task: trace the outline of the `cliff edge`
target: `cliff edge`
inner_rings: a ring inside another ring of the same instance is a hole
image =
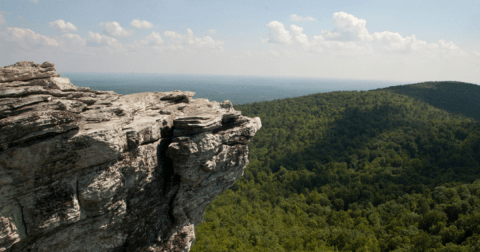
[[[230,101],[211,102],[206,99],[192,99],[194,92],[154,92],[123,95],[74,86],[67,77],[62,79],[52,63],[20,62],[0,69],[0,251],[189,251],[195,239],[194,228],[202,219],[206,206],[241,176],[248,162],[248,142],[261,127],[261,119],[242,116],[240,111],[235,111]]]

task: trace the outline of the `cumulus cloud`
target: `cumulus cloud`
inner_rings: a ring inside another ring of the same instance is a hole
[[[174,31],[165,31],[164,34],[168,41],[168,48],[172,50],[179,50],[184,48],[182,44],[184,40],[185,36],[178,33]]]
[[[367,54],[372,53],[372,47],[367,44],[359,44],[353,41],[342,41],[326,40],[323,36],[314,36],[312,41],[309,44],[309,50],[312,52],[322,52],[326,51],[330,52],[334,52],[338,54],[350,55]]]
[[[76,34],[66,33],[68,34],[64,34],[61,36],[62,40],[62,45],[67,48],[73,49],[77,49],[85,47],[87,43],[86,39],[81,37],[80,35]]]
[[[426,47],[427,43],[424,41],[418,40],[415,35],[404,37],[398,33],[389,32],[388,30],[383,32],[375,32],[373,35],[374,40],[382,44],[384,49],[388,51],[408,51],[417,50]],[[433,47],[436,45],[432,45]]]
[[[121,27],[119,23],[115,21],[112,22],[100,23],[101,26],[105,26],[103,30],[106,35],[115,36],[129,36],[133,35],[133,31],[131,31],[127,30],[122,27]]]
[[[51,27],[52,27],[62,32],[72,32],[77,31],[77,27],[71,23],[70,22],[66,22],[63,20],[59,19],[49,23]]]
[[[74,53],[87,53],[91,52],[86,47],[86,39],[76,34],[67,33],[60,36],[51,37],[39,34],[30,29],[14,27],[7,27],[0,30],[0,57],[4,60],[17,58],[21,58],[21,55],[37,55],[41,54],[46,55],[58,55],[59,52]]]
[[[290,32],[286,29],[283,23],[276,21],[271,21],[267,26],[269,30],[269,38],[265,40],[266,39],[261,39],[262,42],[267,42],[279,44],[292,44],[293,42],[297,42],[304,45],[308,45],[309,41],[307,36],[303,32],[303,28],[295,25],[290,25]]]
[[[222,49],[224,42],[222,41],[212,39],[209,35],[202,38],[196,37],[191,29],[187,29],[187,33],[185,35],[177,33],[173,31],[165,31],[164,34],[167,39],[168,37],[168,43],[171,49],[183,49],[184,47],[195,48]]]
[[[452,41],[448,42],[442,39],[440,39],[438,45],[439,43],[440,48],[444,49],[455,50],[459,49],[458,46],[455,45]]]
[[[303,29],[304,28],[295,25],[291,25],[290,28],[290,32],[294,39],[296,41],[302,44],[307,45],[308,45],[308,39],[306,35],[302,33]]]
[[[123,47],[117,39],[104,35],[90,31],[88,32],[87,45],[90,46],[104,46],[110,48],[119,50],[123,50]]]
[[[123,47],[116,39],[103,35],[97,33],[89,32],[87,39],[77,34],[67,33],[63,34],[60,36],[51,37],[36,33],[30,29],[14,27],[7,27],[4,29],[0,29],[0,44],[2,47],[3,53],[11,55],[20,55],[25,52],[33,54],[38,53],[46,53],[54,55],[59,52],[74,53],[98,53],[105,50],[112,51],[112,49],[122,51]],[[86,46],[94,46],[90,48]],[[92,48],[94,47],[98,47],[98,49]]]
[[[352,41],[353,40],[371,40],[371,36],[366,28],[366,20],[357,18],[350,14],[343,12],[337,12],[333,14],[333,22],[336,28],[332,31],[322,31],[322,35],[327,39],[340,40]]]
[[[127,46],[128,49],[134,51],[140,51],[147,52],[152,50],[157,51],[178,51],[182,50],[192,52],[196,51],[200,52],[208,50],[223,50],[224,41],[215,40],[209,36],[206,36],[202,38],[196,37],[191,29],[187,29],[186,34],[181,34],[174,31],[165,31],[162,38],[161,34],[157,32],[153,32],[149,35],[143,39],[135,41]]]
[[[292,37],[289,32],[285,28],[284,24],[280,22],[276,21],[272,21],[267,25],[269,32],[269,39],[268,41],[272,43],[283,44],[289,44],[293,41],[291,41]]]
[[[150,42],[154,45],[162,45],[164,42],[161,36],[158,32],[152,32],[150,35],[145,38],[145,41]]]
[[[211,36],[206,36],[202,38],[200,38],[196,37],[191,40],[190,44],[193,45],[198,48],[204,48],[219,49],[223,49],[222,45],[225,43],[222,41],[217,41],[210,37]]]
[[[267,40],[262,39],[262,42],[266,41],[277,44],[290,45],[300,45],[304,48],[312,52],[337,51],[359,54],[384,53],[400,53],[423,52],[432,54],[445,53],[461,53],[460,49],[451,41],[438,40],[438,43],[431,43],[418,39],[413,35],[404,37],[398,33],[387,31],[370,33],[366,27],[366,20],[355,17],[354,15],[343,12],[337,12],[333,14],[333,21],[335,28],[332,30],[322,30],[320,35],[313,35],[313,39],[309,39],[303,32],[303,28],[295,25],[291,25],[288,31],[282,22],[272,21],[267,25],[269,37]],[[301,20],[296,16],[292,15],[292,19]]]
[[[302,17],[295,14],[292,14],[290,17],[291,20],[294,21],[315,21],[315,19],[309,16],[307,17]]]
[[[381,43],[383,51],[392,52],[401,52],[405,53],[414,52],[422,52],[437,53],[442,52],[457,53],[461,53],[460,49],[455,45],[452,41],[448,42],[442,39],[437,42],[439,43],[428,43],[425,41],[417,39],[415,35],[404,37],[398,33],[389,32],[388,30],[383,32],[376,32],[372,34],[373,39],[372,43]]]
[[[2,12],[0,10],[0,26],[3,26],[4,25],[6,21],[4,17],[3,16]]]
[[[138,19],[134,19],[131,23],[131,27],[132,26],[138,29],[149,29],[153,28],[154,25],[151,23],[145,20],[142,21]]]
[[[14,42],[21,48],[28,51],[29,50],[39,49],[43,47],[57,47],[61,44],[57,40],[36,33],[29,29],[13,27],[6,27],[6,33],[1,36],[5,39],[10,42]]]
[[[151,49],[153,49],[156,51],[161,51],[165,48],[163,48],[164,42],[159,32],[153,32],[152,33],[143,39],[139,40],[135,40],[133,43],[126,45],[126,48],[130,51],[135,51],[133,52],[142,51],[147,52]]]
[[[173,42],[177,43],[181,43],[184,37],[184,35],[182,35],[174,31],[165,31],[164,33],[164,37],[165,36],[171,40]]]

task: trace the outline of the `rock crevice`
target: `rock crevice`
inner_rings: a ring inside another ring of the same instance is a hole
[[[241,176],[248,162],[248,142],[261,127],[261,119],[242,116],[240,111],[235,111],[230,101],[211,102],[206,99],[192,99],[195,93],[186,91],[137,93],[123,96],[110,91],[99,91],[73,85],[68,78],[61,78],[53,63],[20,62],[0,69],[0,251],[188,251],[195,240],[194,228],[201,220],[207,206],[222,192]]]

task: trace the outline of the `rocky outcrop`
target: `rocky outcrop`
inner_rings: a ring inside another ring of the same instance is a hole
[[[212,102],[205,99],[192,99],[194,93],[177,91],[163,93],[157,92],[132,94],[123,96],[112,92],[103,92],[75,86],[56,72],[53,63],[20,62],[0,69],[0,251],[189,251],[195,239],[194,228],[201,220],[207,206],[223,191],[234,184],[236,178],[241,177],[248,162],[248,143],[261,126],[260,119],[242,116],[240,111],[235,111],[230,101]]]

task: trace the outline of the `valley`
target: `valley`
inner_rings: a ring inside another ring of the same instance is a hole
[[[196,227],[197,240],[191,251],[435,251],[477,251],[480,246],[480,124],[471,115],[479,108],[475,103],[468,107],[455,99],[455,95],[443,92],[432,93],[432,88],[424,89],[425,83],[368,91],[333,92],[234,106],[246,116],[259,116],[264,126],[249,145],[250,156],[244,177],[236,181],[235,186],[222,194],[208,207],[202,224]],[[468,99],[462,99],[467,103],[480,98],[480,86],[455,82],[457,92],[469,93]],[[451,83],[430,83],[429,87],[440,84],[440,90]],[[441,105],[431,101],[442,101]]]

